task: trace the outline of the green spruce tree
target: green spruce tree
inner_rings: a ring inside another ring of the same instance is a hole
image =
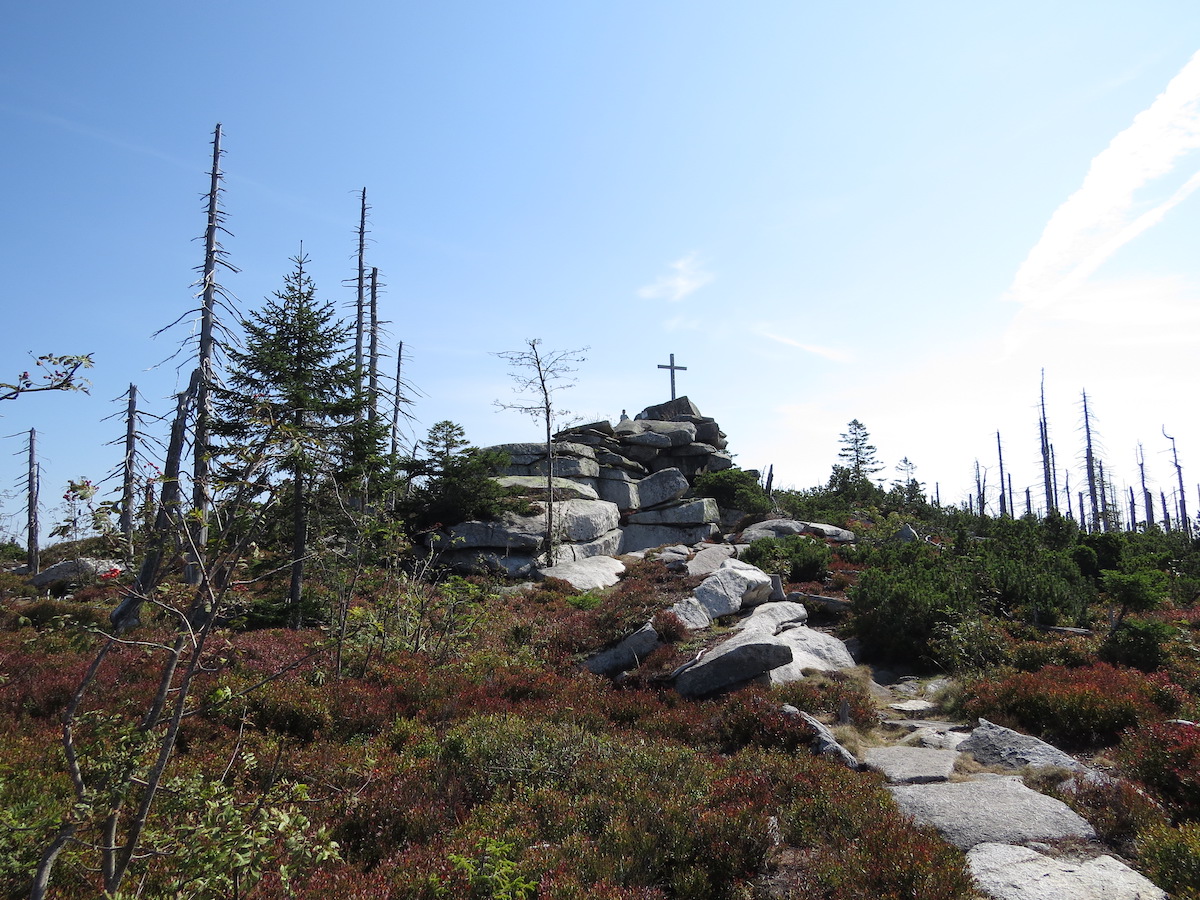
[[[304,269],[309,259],[302,254],[294,258],[295,269],[285,276],[284,287],[241,323],[245,332],[244,350],[231,350],[227,383],[219,392],[217,433],[222,439],[226,474],[243,481],[251,477],[283,478],[290,485],[291,576],[287,606],[289,625],[299,627],[311,500],[321,480],[333,477],[357,451],[358,429],[351,426],[362,411],[363,393],[358,391],[349,328],[336,317],[333,304],[317,300],[315,285]],[[272,448],[265,470],[253,474],[241,465],[237,449],[265,444]]]

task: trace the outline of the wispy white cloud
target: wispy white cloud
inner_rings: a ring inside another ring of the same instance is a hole
[[[653,283],[638,289],[637,296],[648,299],[665,299],[672,302],[681,300],[714,280],[715,276],[703,268],[698,253],[694,251],[669,264],[672,273],[660,277]]]
[[[798,341],[788,337],[774,333],[765,328],[757,328],[753,332],[759,336],[796,349],[819,356],[834,362],[847,363],[852,361],[852,355],[842,350]]]
[[[1099,268],[1118,249],[1160,221],[1166,213],[1200,187],[1200,171],[1191,176],[1164,198],[1150,200],[1137,196],[1144,187],[1174,172],[1184,156],[1200,147],[1200,53],[1195,54],[1155,100],[1093,160],[1081,187],[1054,212],[1042,235],[1018,271],[1008,294],[1009,298],[1030,307],[1043,307],[1067,296]]]

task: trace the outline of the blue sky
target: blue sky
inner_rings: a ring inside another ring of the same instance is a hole
[[[501,352],[537,336],[548,348],[591,348],[562,404],[581,419],[613,418],[667,398],[667,354],[685,366],[678,388],[722,424],[743,467],[775,466],[777,484],[807,487],[826,480],[848,420],[865,422],[891,475],[903,455],[946,502],[966,497],[978,458],[996,484],[995,431],[1001,431],[1016,490],[1040,483],[1036,405],[1042,368],[1059,466],[1080,469],[1079,390],[1088,389],[1110,472],[1121,486],[1133,478],[1139,439],[1156,489],[1173,485],[1162,427],[1176,436],[1191,491],[1200,477],[1200,431],[1194,412],[1200,320],[1200,211],[1192,191],[1200,160],[1200,8],[1189,2],[1044,4],[717,2],[436,3],[92,3],[51,1],[12,7],[0,36],[0,160],[7,175],[0,212],[0,381],[27,369],[30,352],[94,352],[91,396],[29,395],[0,409],[0,436],[39,429],[48,498],[74,476],[100,477],[117,463],[114,398],[136,381],[151,411],[164,413],[181,376],[171,363],[152,370],[187,334],[186,324],[155,340],[150,336],[191,306],[212,127],[224,124],[229,257],[243,272],[222,279],[248,311],[279,286],[302,240],[322,297],[350,301],[357,190],[366,185],[372,209],[369,263],[381,269],[392,342],[404,340],[417,436],[439,419],[457,420],[476,444],[537,439],[536,423],[492,404],[512,397]],[[0,490],[14,490],[23,468],[21,436],[0,442]],[[6,499],[0,513],[17,514],[20,499]]]

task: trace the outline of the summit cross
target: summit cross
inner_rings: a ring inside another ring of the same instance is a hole
[[[671,400],[675,400],[676,396],[675,371],[686,371],[688,367],[682,366],[676,366],[674,354],[671,352],[669,365],[658,364],[658,368],[663,369],[668,369],[670,373]]]

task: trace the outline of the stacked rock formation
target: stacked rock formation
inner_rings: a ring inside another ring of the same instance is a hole
[[[507,453],[511,463],[497,477],[505,487],[521,487],[537,511],[527,516],[508,514],[493,522],[465,522],[447,529],[438,541],[446,550],[446,560],[459,566],[522,575],[532,572],[546,528],[546,475],[552,463],[554,476],[555,564],[602,555],[610,556],[670,544],[693,544],[717,536],[720,513],[715,502],[709,498],[683,499],[699,474],[732,468],[732,457],[726,451],[726,438],[715,420],[704,416],[686,396],[644,410],[633,419],[624,416],[616,425],[606,421],[585,424],[556,434],[548,457],[546,445],[538,443],[503,444],[485,449]]]

